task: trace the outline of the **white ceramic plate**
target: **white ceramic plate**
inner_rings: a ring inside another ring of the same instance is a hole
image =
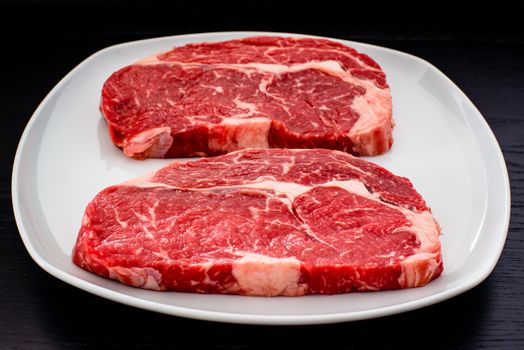
[[[422,288],[403,290],[329,296],[281,297],[274,298],[158,292],[136,289],[102,278],[76,267],[71,260],[71,254],[85,206],[102,188],[145,173],[166,164],[168,160],[137,161],[126,157],[111,143],[103,120],[98,109],[102,85],[112,72],[139,59],[172,47],[192,42],[219,41],[254,35],[276,35],[280,33],[228,32],[176,36],[133,42],[109,47],[89,57],[72,71],[53,89],[36,110],[22,136],[14,162],[12,189],[14,213],[24,244],[33,258],[42,268],[63,281],[97,295],[133,306],[178,316],[218,321],[260,324],[315,324],[363,319],[398,313],[436,303],[468,290],[486,278],[496,265],[504,244],[509,223],[510,205],[509,181],[502,153],[493,134],[481,114],[459,88],[435,67],[421,59],[398,51],[355,42],[341,41],[371,56],[383,67],[391,87],[396,124],[393,147],[387,154],[370,159],[399,175],[408,177],[430,205],[443,228],[442,244],[445,269],[441,277]]]

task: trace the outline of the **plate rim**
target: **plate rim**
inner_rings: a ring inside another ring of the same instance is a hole
[[[462,90],[447,76],[431,63],[417,56],[397,50],[381,46],[350,40],[296,33],[256,31],[219,31],[166,36],[130,41],[109,46],[95,52],[83,60],[64,76],[50,91],[40,103],[27,123],[18,143],[13,165],[11,185],[12,204],[17,227],[25,247],[31,257],[40,267],[53,276],[67,283],[90,293],[113,301],[148,310],[170,315],[195,319],[232,323],[278,325],[323,324],[360,320],[379,317],[410,311],[446,300],[462,293],[478,285],[490,275],[499,260],[506,241],[510,222],[511,202],[510,182],[506,164],[501,148],[492,130],[483,115]],[[489,135],[485,139],[493,149],[498,163],[496,169],[502,174],[504,207],[499,209],[504,213],[503,228],[498,241],[498,246],[493,249],[494,257],[488,266],[467,283],[461,284],[453,288],[415,300],[368,310],[312,315],[265,315],[204,310],[172,305],[167,305],[133,296],[97,285],[70,274],[53,265],[39,254],[27,232],[19,195],[20,180],[19,169],[23,160],[24,150],[28,143],[27,139],[47,102],[75,75],[80,68],[104,53],[122,47],[128,47],[147,42],[173,40],[206,38],[213,35],[236,36],[262,35],[307,37],[329,39],[351,44],[355,43],[363,47],[382,50],[414,60],[431,69],[459,92],[460,96],[476,114],[483,129]]]

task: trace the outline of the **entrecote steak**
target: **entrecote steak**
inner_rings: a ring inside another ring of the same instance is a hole
[[[103,190],[87,205],[73,254],[73,261],[82,268],[129,285],[156,290],[270,296],[283,295],[328,294],[405,288],[423,286],[441,274],[443,267],[441,259],[440,229],[427,204],[408,179],[397,176],[375,164],[343,152],[323,149],[246,149],[211,158],[187,161],[176,161],[151,174]]]
[[[252,37],[244,39],[213,43],[190,44],[145,58],[112,74],[102,87],[101,111],[106,120],[113,143],[122,149],[126,155],[138,159],[201,156],[213,156],[245,148],[324,148],[341,150],[356,155],[370,156],[386,152],[391,146],[393,125],[391,96],[384,72],[373,59],[345,45],[327,39],[284,37]]]

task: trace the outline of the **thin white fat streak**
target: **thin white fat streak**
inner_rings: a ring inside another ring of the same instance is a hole
[[[361,59],[360,55],[355,55],[351,54],[346,51],[340,50],[335,48],[331,49],[323,48],[319,49],[310,47],[308,48],[302,48],[302,50],[312,51],[331,52],[341,54],[357,61],[364,67],[368,70],[376,71],[380,71],[380,69],[370,66],[368,63]],[[266,52],[266,53],[282,49],[285,50],[289,48],[284,47],[270,47]]]
[[[222,86],[215,86],[203,84],[202,84],[199,86],[211,89],[218,93],[223,93],[223,89]]]
[[[283,168],[283,174],[287,174],[291,168],[295,165],[295,157],[291,157],[289,162],[284,162],[281,164]]]
[[[253,189],[270,190],[284,194],[292,201],[299,196],[307,192],[316,187],[339,187],[349,192],[361,195],[370,194],[362,183],[357,180],[338,181],[334,180],[323,184],[310,186],[302,185],[295,183],[275,181],[264,181],[255,183],[238,185],[239,186],[227,186],[230,187],[237,187]],[[376,197],[373,199],[379,201]]]
[[[278,75],[286,73],[291,73],[309,69],[314,69],[324,71],[331,74],[334,73],[338,73],[342,74],[346,73],[342,67],[337,61],[331,60],[327,60],[325,61],[309,62],[291,65],[275,64],[250,63],[244,64],[232,65],[234,69],[243,68],[250,68],[259,71],[276,74]]]
[[[216,186],[201,188],[195,188],[181,187],[150,181],[155,173],[151,173],[142,177],[130,180],[120,184],[126,186],[143,187],[141,188],[161,187],[171,189],[176,189],[188,191],[203,192],[224,189],[249,189],[268,190],[283,194],[292,200],[316,187],[339,187],[351,193],[357,194],[381,203],[387,206],[412,213],[409,209],[402,208],[388,203],[381,202],[376,195],[370,193],[362,182],[354,179],[342,181],[336,180],[317,185],[308,186],[290,182],[286,182],[267,180],[266,176],[260,177],[263,181],[251,183],[220,186]],[[416,212],[412,214],[418,215]]]
[[[258,112],[257,107],[255,104],[246,102],[241,100],[237,97],[233,100],[237,108],[245,110],[247,109],[247,113],[243,113],[238,115],[233,116],[239,118],[244,118],[253,115]],[[227,118],[230,119],[234,119],[232,118]]]
[[[344,73],[345,71],[337,61],[333,60],[318,61],[295,64],[291,65],[279,64],[257,63],[245,63],[241,64],[237,63],[216,63],[210,64],[195,62],[162,61],[158,59],[158,55],[147,57],[135,63],[137,65],[171,64],[189,67],[197,67],[205,65],[209,66],[210,65],[215,68],[236,69],[234,70],[246,71],[246,73],[250,73],[253,71],[264,72],[276,74],[280,74],[299,71],[309,69],[317,69],[330,72],[337,72]]]

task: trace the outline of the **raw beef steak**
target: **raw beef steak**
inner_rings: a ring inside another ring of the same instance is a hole
[[[74,262],[82,268],[133,286],[157,290],[271,296],[282,295],[327,294],[404,288],[422,286],[441,274],[442,267],[439,237],[440,229],[424,200],[415,190],[408,179],[396,176],[374,164],[342,152],[328,150],[250,149],[230,153],[226,155],[185,162],[176,161],[154,173],[102,190],[87,207],[73,254]]]
[[[101,110],[108,124],[112,140],[127,155],[138,159],[198,156],[212,156],[246,148],[322,148],[337,149],[357,155],[377,155],[386,151],[391,147],[393,125],[391,99],[385,75],[377,63],[367,56],[339,43],[323,39],[270,37],[253,37],[245,39],[214,43],[193,44],[175,48],[170,51],[147,58],[117,71],[105,83],[102,91]]]

